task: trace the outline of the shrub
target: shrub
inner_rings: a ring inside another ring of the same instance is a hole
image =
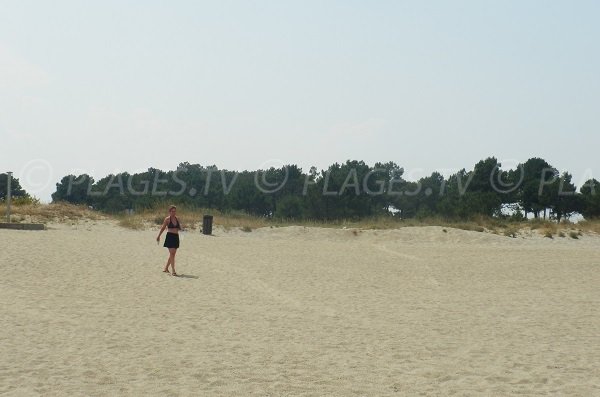
[[[569,236],[573,239],[577,239],[579,238],[579,234],[576,232],[573,231],[569,233]]]
[[[508,228],[504,230],[504,235],[508,237],[515,238],[516,238],[518,233],[516,229],[514,228]]]
[[[23,195],[25,196],[21,196],[13,197],[12,200],[13,205],[18,205],[16,206],[23,205],[29,205],[36,206],[40,205],[40,201],[38,198],[27,195]]]

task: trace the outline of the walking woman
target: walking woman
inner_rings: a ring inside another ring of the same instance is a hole
[[[169,252],[169,257],[163,272],[169,273],[169,266],[171,266],[173,276],[177,276],[175,269],[175,258],[176,252],[179,247],[179,231],[182,227],[176,215],[176,206],[172,205],[169,208],[169,215],[164,220],[162,226],[156,239],[158,244],[161,235],[166,227],[167,231],[163,246],[168,248]]]

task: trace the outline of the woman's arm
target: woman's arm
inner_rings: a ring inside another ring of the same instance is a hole
[[[168,220],[167,222],[168,216],[163,222],[162,226],[156,239],[158,242],[160,239],[160,237],[163,232],[167,226],[168,224]]]

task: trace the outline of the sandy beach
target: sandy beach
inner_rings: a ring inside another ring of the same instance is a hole
[[[10,396],[104,396],[121,395],[180,396],[192,395],[223,396],[411,396],[600,395],[600,236],[585,235],[577,239],[532,237],[514,238],[440,227],[421,227],[366,231],[300,227],[266,228],[249,231],[216,229],[213,237],[190,231],[183,234],[176,267],[180,278],[162,273],[168,250],[155,243],[156,230],[135,231],[122,228],[111,221],[89,221],[72,224],[51,224],[47,231],[0,230],[0,394]]]

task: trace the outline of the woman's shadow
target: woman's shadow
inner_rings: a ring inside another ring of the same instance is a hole
[[[177,277],[180,278],[186,278],[197,279],[200,277],[198,276],[191,275],[185,274],[178,274]]]

